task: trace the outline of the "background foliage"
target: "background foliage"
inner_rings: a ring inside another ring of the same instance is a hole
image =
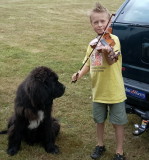
[[[85,54],[88,43],[96,36],[90,25],[88,15],[89,10],[93,7],[96,1],[92,0],[0,0],[0,130],[6,128],[7,120],[13,111],[13,103],[17,87],[30,71],[35,67],[43,65],[51,68],[58,73],[61,82],[65,84],[67,88],[64,96],[54,101],[53,115],[58,118],[61,124],[61,132],[56,143],[60,146],[61,154],[55,155],[47,154],[41,146],[29,146],[22,142],[22,149],[15,157],[10,157],[6,154],[7,142],[7,135],[0,135],[0,160],[13,160],[17,159],[22,160],[71,160],[89,160],[92,150],[96,144],[96,140],[94,124],[91,111],[91,97],[90,84],[88,75],[75,84],[71,84],[71,75],[81,67],[82,60]],[[125,152],[129,160],[145,160],[149,159],[149,143],[148,132],[139,137],[133,137],[132,134],[133,129],[132,124],[139,119],[129,114],[129,122],[126,128]],[[111,125],[107,120],[106,127],[105,143],[107,150],[105,156],[101,160],[110,160],[115,152],[114,132]],[[101,0],[99,1],[113,13],[117,10],[124,0]]]

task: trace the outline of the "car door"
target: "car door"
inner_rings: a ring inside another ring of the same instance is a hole
[[[120,39],[123,58],[123,76],[132,79],[146,83],[149,83],[149,10],[148,8],[149,4],[149,0],[143,0],[143,2],[139,0],[129,0],[131,1],[126,1],[126,2],[119,10],[114,20],[113,27],[112,25],[113,30],[113,34],[117,35]]]

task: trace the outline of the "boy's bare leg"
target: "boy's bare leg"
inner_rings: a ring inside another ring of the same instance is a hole
[[[97,145],[94,150],[92,154],[91,153],[91,158],[94,159],[100,158],[106,150],[103,142],[104,137],[103,139],[104,133],[104,123],[99,123],[97,124],[96,124],[97,138]]]
[[[123,155],[123,149],[124,135],[124,126],[122,125],[117,125],[113,124],[113,126],[115,129],[116,143],[117,144],[116,153],[120,153],[118,154]]]
[[[103,143],[104,139],[104,123],[97,123],[97,127],[96,125],[97,129],[97,138],[98,144],[96,145],[103,146],[104,145],[104,141]]]

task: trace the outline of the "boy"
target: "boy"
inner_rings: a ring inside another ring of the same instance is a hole
[[[124,127],[123,125],[127,123],[127,117],[125,109],[125,102],[126,98],[123,80],[121,71],[122,65],[122,55],[117,53],[120,52],[120,45],[118,37],[114,35],[110,34],[111,38],[114,40],[115,44],[112,49],[109,45],[104,46],[99,42],[96,48],[93,51],[92,44],[89,45],[87,51],[85,58],[85,63],[81,70],[77,73],[74,73],[72,77],[72,81],[75,81],[79,79],[88,72],[90,71],[92,89],[93,111],[93,117],[96,124],[97,138],[97,144],[94,151],[91,155],[91,158],[94,159],[100,158],[106,150],[104,144],[104,123],[107,117],[108,107],[109,109],[109,119],[113,126],[115,130],[116,144],[116,153],[113,160],[124,160],[125,158],[123,152],[124,131]],[[95,8],[91,11],[90,16],[90,21],[92,26],[94,30],[99,37],[104,32],[107,24],[110,18],[109,11],[101,5],[102,4],[97,3]],[[93,53],[90,55],[91,51]]]

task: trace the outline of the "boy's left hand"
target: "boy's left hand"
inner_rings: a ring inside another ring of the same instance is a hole
[[[114,49],[109,46],[103,46],[102,49],[102,54],[103,52],[109,64],[113,64],[113,63],[117,62],[119,54],[120,53],[116,54],[113,50]]]
[[[113,50],[108,54],[108,58],[115,62],[118,60],[118,55],[119,57],[120,52],[119,52],[116,54]]]

